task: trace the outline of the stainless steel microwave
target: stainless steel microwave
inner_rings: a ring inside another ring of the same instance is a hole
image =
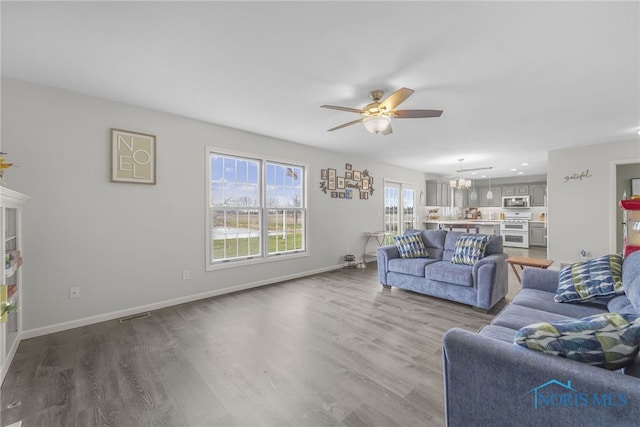
[[[530,196],[502,196],[502,208],[528,208],[530,205]]]

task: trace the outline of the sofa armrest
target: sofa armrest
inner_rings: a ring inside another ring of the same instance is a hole
[[[390,245],[388,246],[384,246],[378,247],[376,252],[377,256],[377,260],[378,278],[380,283],[387,286],[387,281],[388,263],[390,259],[400,258],[399,251],[395,245]]]
[[[530,267],[526,267],[522,273],[522,288],[535,289],[555,293],[557,289],[559,272],[555,270],[550,270]]]
[[[494,263],[504,261],[509,257],[506,253],[500,253],[498,254],[494,254],[486,256],[478,260],[473,266],[474,270],[478,270],[483,264]]]
[[[506,260],[508,256],[505,252],[484,257],[474,264],[472,272],[474,284],[477,292],[476,307],[486,310],[489,310],[508,293],[508,281]]]
[[[448,426],[510,426],[575,425],[636,425],[640,415],[640,380],[637,378],[523,348],[514,344],[486,337],[455,327],[443,335],[443,366],[446,421]],[[558,384],[570,385],[572,391]]]

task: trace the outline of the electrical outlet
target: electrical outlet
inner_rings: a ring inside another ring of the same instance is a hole
[[[80,288],[78,287],[73,287],[69,288],[69,298],[72,299],[79,298],[80,296]]]
[[[184,281],[189,280],[191,279],[190,270],[183,270],[182,273],[182,278]]]

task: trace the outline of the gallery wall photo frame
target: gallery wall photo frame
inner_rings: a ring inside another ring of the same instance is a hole
[[[336,190],[336,169],[329,168],[328,171],[328,189],[331,190]]]
[[[111,135],[111,182],[148,184],[156,185],[156,159],[157,151],[155,135],[112,128],[110,133]]]

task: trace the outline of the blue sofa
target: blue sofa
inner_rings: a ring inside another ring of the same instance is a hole
[[[443,368],[446,418],[447,426],[593,426],[640,426],[640,355],[633,364],[617,371],[613,371],[522,347],[512,343],[517,330],[532,323],[574,319],[607,312],[638,315],[640,311],[640,251],[630,254],[623,262],[622,279],[625,295],[584,303],[555,303],[554,298],[558,283],[558,271],[526,268],[522,277],[522,288],[508,305],[486,326],[476,333],[457,328],[448,331],[443,337]]]
[[[464,233],[444,230],[407,230],[405,234],[420,233],[424,244],[429,254],[429,258],[401,258],[396,245],[384,246],[377,248],[378,281],[387,288],[392,286],[470,305],[487,311],[507,295],[508,282],[506,258],[507,254],[503,252],[502,236],[498,235],[489,236],[485,256],[472,266],[456,264],[450,262],[455,251],[457,237]]]

